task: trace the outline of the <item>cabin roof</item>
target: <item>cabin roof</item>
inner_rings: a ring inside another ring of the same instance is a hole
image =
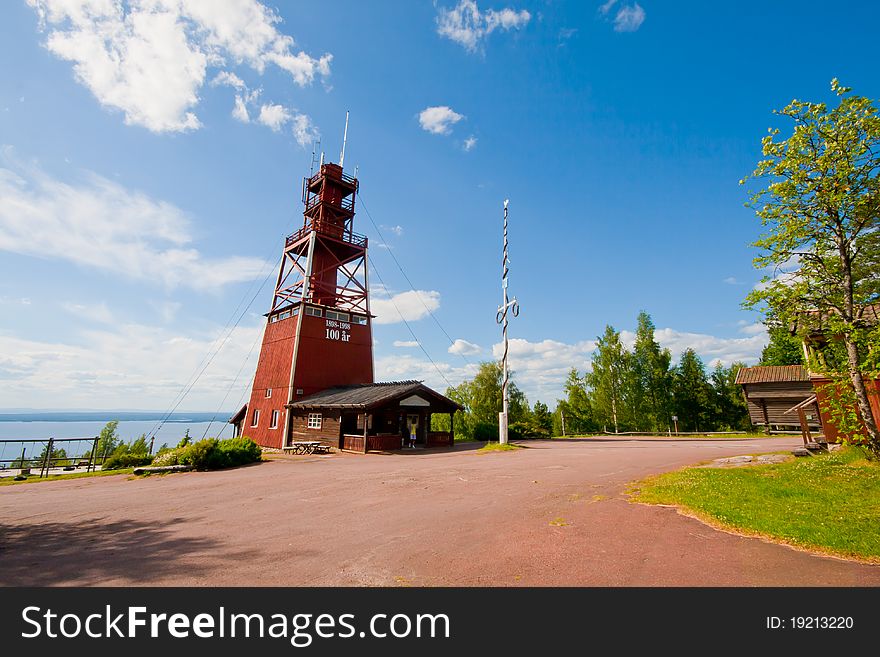
[[[789,365],[787,366],[768,366],[744,367],[738,370],[735,383],[740,385],[749,384],[774,383],[787,382],[810,382],[809,375],[804,367],[800,365]]]
[[[403,381],[341,386],[327,389],[287,404],[287,407],[294,409],[311,409],[324,408],[369,410],[415,394],[421,394],[437,405],[447,408],[451,412],[462,408],[459,404],[426,386],[421,381],[408,380]]]

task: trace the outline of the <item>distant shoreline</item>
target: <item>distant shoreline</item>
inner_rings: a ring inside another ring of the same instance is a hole
[[[0,413],[0,422],[107,422],[115,420],[121,421],[159,421],[163,420],[167,423],[192,423],[209,422],[213,419],[223,421],[231,416],[233,412],[214,413],[208,412],[186,413],[174,413],[165,419],[166,413],[160,412],[90,411],[74,412],[57,411],[59,412],[26,412]]]

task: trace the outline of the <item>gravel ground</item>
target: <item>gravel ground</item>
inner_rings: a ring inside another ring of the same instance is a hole
[[[880,567],[815,555],[760,540],[717,531],[670,508],[631,504],[624,494],[629,481],[691,463],[744,454],[791,449],[801,443],[798,437],[732,440],[591,438],[529,442],[526,450],[480,454],[473,443],[452,449],[414,450],[390,454],[311,456],[272,455],[267,463],[225,471],[130,478],[121,476],[0,487],[0,585],[184,585],[505,586],[509,585],[698,586],[880,585]]]

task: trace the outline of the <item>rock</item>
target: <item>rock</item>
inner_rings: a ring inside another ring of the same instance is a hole
[[[799,457],[812,456],[810,451],[804,447],[798,447],[793,450],[792,453],[794,456]]]

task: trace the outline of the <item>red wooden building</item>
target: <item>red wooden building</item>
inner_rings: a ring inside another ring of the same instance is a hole
[[[421,445],[431,444],[425,407],[443,413],[456,411],[456,403],[417,382],[374,384],[372,325],[367,277],[367,237],[352,230],[359,180],[345,173],[340,165],[322,162],[318,172],[303,181],[304,224],[286,239],[272,302],[267,320],[249,402],[229,421],[236,426],[236,433],[246,435],[263,447],[282,448],[301,440],[319,440],[334,447],[366,451],[369,441],[359,446],[343,438],[349,430],[368,436],[373,418],[388,416],[387,405],[402,402],[395,396],[384,395],[377,407],[368,390],[405,390],[403,394],[420,396],[428,405],[408,414],[404,404],[396,407],[397,419],[406,416],[408,422],[417,421]],[[328,390],[347,391],[359,412],[344,412],[340,406],[315,406]],[[434,444],[451,443],[451,433],[444,439],[435,435]],[[388,448],[392,442],[375,439],[374,444]],[[365,424],[359,428],[357,417],[362,417]],[[394,427],[397,437],[403,428]]]

